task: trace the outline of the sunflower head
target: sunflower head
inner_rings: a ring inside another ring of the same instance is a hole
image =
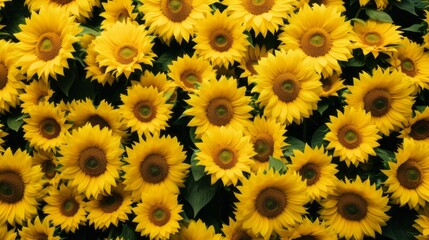
[[[405,138],[410,138],[416,141],[420,141],[422,142],[429,143],[429,109],[427,106],[422,112],[416,111],[414,112],[414,116],[408,120],[408,124],[406,124],[406,126],[401,132],[401,133],[400,137]]]
[[[42,222],[39,216],[38,216],[33,220],[35,221],[27,221],[27,226],[24,226],[19,232],[21,239],[42,239],[59,240],[61,239],[59,235],[58,237],[55,232],[56,229],[51,225],[49,220],[45,217]]]
[[[110,27],[119,21],[120,22],[128,21],[137,24],[136,18],[138,14],[133,12],[134,8],[132,0],[112,0],[101,4],[105,10],[99,15],[105,19],[101,23],[101,28],[106,29]]]

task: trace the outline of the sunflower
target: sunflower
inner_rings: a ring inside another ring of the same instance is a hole
[[[297,4],[296,0],[247,0],[225,0],[221,3],[227,6],[226,11],[231,18],[236,19],[243,23],[247,31],[253,30],[256,36],[260,34],[264,37],[266,37],[267,33],[275,34],[284,23],[283,22],[294,9]]]
[[[346,88],[346,85],[344,85],[344,79],[340,78],[339,75],[340,74],[334,73],[333,75],[326,78],[321,77],[323,78],[320,80],[322,83],[322,88],[323,90],[320,96],[321,97],[328,97],[333,96],[338,97],[338,91],[342,90],[342,89]]]
[[[306,239],[325,240],[329,240],[338,239],[336,233],[332,229],[332,228],[326,225],[325,222],[321,221],[317,218],[313,221],[307,218],[303,218],[302,223],[296,225],[284,233],[280,234],[282,240],[302,240]]]
[[[132,197],[137,202],[141,197],[142,193],[152,190],[157,191],[164,188],[170,192],[179,193],[179,187],[184,187],[184,183],[189,171],[190,165],[184,162],[186,158],[186,154],[183,150],[183,146],[179,143],[176,137],[165,136],[163,137],[148,135],[145,140],[138,142],[130,148],[126,148],[127,156],[125,160],[128,164],[123,167],[125,173],[123,177],[124,178],[125,190],[132,191]]]
[[[24,226],[19,232],[21,239],[30,240],[46,239],[53,240],[58,240],[62,239],[60,237],[55,235],[55,228],[51,226],[50,221],[46,218],[44,218],[42,222],[39,217],[38,215],[34,220],[33,223],[31,221],[27,221],[27,226]]]
[[[79,24],[75,22],[73,17],[70,17],[68,13],[56,7],[41,8],[39,12],[32,12],[30,18],[25,20],[25,24],[19,25],[21,32],[16,33],[15,36],[20,42],[18,46],[20,53],[20,57],[17,64],[23,68],[21,70],[27,74],[27,78],[30,78],[37,74],[37,78],[42,78],[47,83],[49,76],[56,80],[58,75],[64,76],[64,68],[69,68],[68,60],[74,58],[72,54],[75,50],[73,44],[79,41],[78,35],[81,31]],[[45,3],[46,1],[41,1]]]
[[[73,15],[79,22],[83,22],[87,19],[91,18],[93,16],[92,12],[94,7],[99,5],[100,0],[69,0],[65,1],[59,0],[25,0],[25,4],[29,7],[30,11],[35,11],[39,10],[43,8],[57,8],[62,12],[67,15]]]
[[[58,158],[61,165],[61,178],[68,180],[71,187],[77,187],[78,194],[84,193],[87,198],[93,197],[97,198],[99,194],[105,193],[110,194],[112,186],[116,186],[115,180],[119,178],[119,172],[121,163],[120,160],[123,150],[120,146],[120,136],[112,135],[112,131],[106,128],[100,129],[98,126],[94,127],[88,124],[80,128],[73,130],[72,133],[67,135],[67,140],[60,150],[61,157]]]
[[[251,116],[250,112],[253,108],[249,105],[251,98],[245,95],[246,90],[245,87],[238,88],[236,79],[223,76],[217,81],[211,81],[203,82],[196,93],[190,94],[190,99],[186,100],[186,101],[190,107],[184,111],[184,114],[192,117],[187,126],[196,127],[195,134],[199,137],[210,128],[224,126],[231,126],[237,130],[243,129],[244,125],[248,122]]]
[[[162,92],[167,98],[167,102],[174,102],[176,88],[177,86],[175,82],[167,79],[167,75],[164,73],[159,73],[155,74],[149,71],[145,71],[140,77],[139,81],[132,81],[131,80],[132,84],[139,84],[143,86],[144,87],[152,87],[156,88],[158,92]]]
[[[377,141],[382,138],[378,133],[378,129],[371,121],[370,115],[362,110],[347,106],[344,110],[344,113],[337,109],[337,117],[333,116],[330,116],[330,122],[326,124],[329,129],[324,138],[329,142],[327,149],[334,149],[333,157],[340,157],[340,161],[345,161],[346,165],[349,166],[351,162],[354,166],[358,166],[358,164],[367,162],[369,155],[376,156],[374,149],[380,145]]]
[[[294,149],[291,158],[291,164],[287,165],[288,169],[296,171],[301,175],[302,179],[306,180],[307,188],[306,190],[311,200],[319,201],[321,198],[325,198],[332,193],[336,183],[338,180],[335,175],[338,171],[336,168],[336,164],[331,163],[332,157],[333,156],[326,154],[323,146],[319,148],[318,147],[312,148],[307,144],[305,144],[304,151]]]
[[[429,12],[428,10],[424,10],[425,19],[424,17],[423,22],[425,22],[426,23],[428,27],[426,29],[426,33],[427,34],[423,35],[423,45],[427,50],[429,47],[429,31],[427,31],[429,28]]]
[[[416,239],[421,240],[427,240],[429,237],[429,217],[425,215],[417,215],[417,219],[415,219],[413,226],[416,230],[418,230],[420,234],[417,237],[416,235]]]
[[[408,139],[404,139],[403,146],[395,154],[396,162],[389,162],[389,170],[382,170],[384,174],[388,177],[384,183],[384,187],[388,188],[386,192],[391,194],[391,198],[393,202],[402,206],[407,205],[411,208],[418,209],[425,206],[429,200],[429,147],[424,143],[418,142]]]
[[[23,221],[30,219],[37,214],[37,209],[38,201],[42,187],[42,179],[43,175],[40,166],[32,166],[32,157],[26,152],[18,149],[14,154],[9,147],[4,153],[0,155],[0,224],[7,222],[12,225],[19,224],[17,225],[22,225]]]
[[[275,158],[280,159],[284,158],[283,153],[283,149],[288,145],[285,141],[286,139],[285,135],[287,131],[285,125],[278,122],[271,118],[266,119],[265,117],[256,116],[252,123],[248,124],[245,129],[245,133],[251,137],[251,142],[256,153],[253,157],[253,161],[250,166],[252,171],[256,172],[260,169],[268,169],[270,156]]]
[[[59,169],[57,156],[52,152],[42,151],[44,150],[41,150],[33,152],[34,156],[33,157],[32,165],[35,166],[37,165],[41,167],[42,171],[44,174],[44,179],[47,180],[48,184],[52,186],[55,186],[60,180],[58,169],[58,167]]]
[[[390,54],[397,51],[397,46],[401,43],[402,39],[402,31],[399,31],[399,26],[393,24],[388,22],[381,22],[373,20],[369,20],[365,22],[358,21],[354,21],[353,30],[356,35],[354,46],[354,48],[362,49],[364,55],[371,53],[376,59],[380,53]]]
[[[282,123],[287,124],[294,122],[298,124],[305,118],[308,118],[317,107],[317,103],[320,99],[320,95],[322,91],[322,85],[319,80],[320,76],[313,69],[308,67],[310,63],[301,52],[294,50],[289,50],[288,52],[282,51],[276,51],[275,55],[269,54],[267,58],[262,58],[255,67],[257,73],[254,78],[255,85],[252,91],[259,94],[257,102],[264,107],[264,115],[273,118]]]
[[[85,78],[99,83],[104,86],[107,83],[112,86],[113,82],[117,81],[117,78],[112,75],[114,74],[106,72],[106,67],[101,67],[98,62],[97,59],[98,53],[93,49],[96,44],[93,40],[89,45],[87,49],[87,54],[84,60],[86,64],[85,71],[86,69],[86,74]]]
[[[201,142],[194,143],[199,150],[195,156],[195,160],[198,160],[197,165],[204,166],[206,173],[211,176],[211,184],[215,184],[220,179],[223,183],[224,186],[237,185],[238,181],[242,181],[245,177],[243,173],[246,172],[250,172],[251,158],[255,155],[252,144],[249,136],[243,136],[243,133],[231,127],[223,127],[217,128],[210,128],[202,135]]]
[[[221,240],[223,239],[221,234],[216,234],[213,226],[207,226],[201,219],[195,220],[192,219],[187,226],[182,226],[178,234],[173,235],[170,239],[175,240],[182,240],[187,239],[185,240],[195,239],[216,240]]]
[[[45,219],[52,222],[55,227],[59,227],[63,230],[68,233],[70,232],[74,233],[80,226],[85,224],[86,220],[86,213],[85,208],[86,202],[84,202],[81,195],[77,193],[76,189],[67,185],[61,184],[58,189],[56,188],[52,188],[48,195],[43,199],[46,203],[43,208],[43,213],[46,214]]]
[[[298,0],[299,2],[298,7],[302,7],[307,4],[311,6],[315,4],[323,5],[327,7],[334,7],[338,9],[336,10],[342,13],[346,11],[345,4],[343,0]]]
[[[342,16],[336,7],[327,7],[323,5],[315,4],[311,7],[304,5],[297,13],[293,13],[289,19],[289,24],[283,26],[283,31],[278,38],[281,42],[280,49],[295,49],[304,53],[309,61],[306,66],[310,66],[314,67],[315,71],[322,74],[325,78],[332,75],[334,71],[338,73],[342,71],[339,61],[346,61],[352,57],[351,50],[352,28],[349,22],[345,20],[345,16]]]
[[[0,228],[0,239],[5,240],[13,240],[17,239],[17,233],[12,229],[13,230],[8,230],[7,225],[1,225]]]
[[[204,82],[212,80],[216,80],[216,72],[213,68],[210,63],[206,61],[201,57],[194,55],[193,54],[191,58],[189,55],[184,55],[183,57],[179,57],[171,63],[168,67],[169,72],[168,75],[179,87],[188,92],[193,92]]]
[[[184,39],[184,41],[189,42],[189,39],[194,36],[195,29],[205,17],[211,10],[210,5],[216,1],[214,0],[139,0],[143,4],[138,10],[144,14],[143,19],[150,33],[153,33],[160,37],[165,43],[169,44],[172,39],[175,39],[180,45]]]
[[[133,1],[131,0],[110,0],[101,4],[105,10],[99,15],[105,19],[101,23],[100,29],[106,29],[114,25],[118,21],[125,22],[123,21],[128,21],[134,24],[138,25],[136,19],[138,14],[133,12],[134,8]]]
[[[258,62],[261,58],[269,56],[268,55],[268,53],[273,53],[273,49],[267,49],[266,45],[259,46],[261,45],[257,45],[253,46],[248,46],[246,54],[244,58],[240,61],[240,65],[238,67],[242,69],[243,71],[240,76],[240,78],[246,78],[247,76],[249,84],[253,82],[253,78],[252,77],[257,74],[257,73],[254,67],[258,64]]]
[[[0,0],[0,9],[4,7],[6,2],[10,1],[12,0]]]
[[[366,236],[370,236],[375,239],[376,232],[381,234],[381,226],[385,226],[387,221],[390,217],[385,213],[391,208],[388,204],[389,198],[383,195],[382,188],[376,189],[375,184],[371,185],[369,179],[362,181],[359,176],[353,182],[347,179],[344,181],[338,181],[335,190],[327,199],[323,199],[320,204],[322,208],[319,212],[321,219],[325,221],[327,225],[330,225],[335,232],[341,237],[348,239],[362,239]]]
[[[208,14],[204,19],[200,20],[199,24],[197,25],[196,36],[193,40],[195,43],[194,50],[195,48],[195,54],[202,57],[206,60],[210,61],[211,64],[215,66],[223,66],[227,68],[235,63],[233,61],[240,61],[245,56],[247,47],[251,43],[247,40],[247,36],[244,32],[244,28],[239,20],[227,15],[226,11],[222,12],[222,13],[218,9],[212,14]]]
[[[229,218],[229,222],[228,224],[224,224],[223,223],[221,231],[225,236],[224,240],[231,240],[250,239],[248,240],[254,239],[258,239],[256,235],[252,234],[247,229],[247,231],[242,228],[242,224],[239,222],[235,221],[231,218]]]
[[[127,94],[121,94],[121,99],[123,104],[119,106],[119,112],[122,116],[122,120],[126,127],[131,128],[131,131],[136,132],[140,135],[145,134],[145,135],[152,134],[158,135],[161,130],[165,130],[168,125],[167,122],[171,116],[173,104],[167,103],[167,99],[165,95],[152,86],[148,87],[144,87],[136,84],[127,88]]]
[[[133,210],[136,216],[132,221],[137,223],[136,230],[141,233],[141,236],[148,236],[152,239],[158,240],[159,239],[170,239],[170,235],[178,233],[180,227],[179,223],[183,218],[180,214],[182,211],[182,205],[178,203],[177,194],[168,191],[166,189],[157,191],[157,195],[147,192],[142,195],[142,203],[139,203]]]
[[[0,153],[4,152],[5,151],[2,145],[6,142],[5,141],[3,138],[9,135],[8,134],[8,133],[4,131],[1,128],[5,125],[0,124]]]
[[[281,231],[285,227],[290,227],[303,220],[301,215],[305,214],[306,210],[304,206],[309,200],[306,190],[305,182],[301,180],[300,176],[294,171],[288,171],[283,175],[272,170],[265,171],[260,170],[256,173],[252,173],[248,179],[243,180],[242,186],[238,186],[239,193],[236,196],[239,202],[235,204],[237,210],[235,214],[237,220],[243,224],[243,229],[249,230],[251,234],[260,234],[265,240],[269,239],[272,233]]]
[[[101,34],[94,39],[94,50],[96,53],[96,62],[98,62],[100,68],[105,68],[104,72],[113,74],[117,78],[123,74],[128,79],[131,73],[133,73],[137,70],[142,70],[142,64],[151,65],[152,67],[152,62],[156,56],[152,51],[153,41],[152,43],[153,37],[149,36],[147,30],[142,25],[135,25],[130,22],[117,22],[109,28],[101,32]],[[123,34],[125,32],[128,34]]]
[[[416,111],[415,110],[414,115],[413,117],[409,119],[408,123],[405,128],[401,131],[401,135],[398,137],[405,138],[410,138],[416,141],[421,142],[428,143],[429,145],[429,107],[426,107],[422,112]]]
[[[355,78],[352,86],[349,86],[350,93],[346,95],[346,103],[349,105],[358,109],[363,109],[371,114],[371,121],[376,124],[379,130],[385,135],[389,135],[391,131],[395,131],[402,127],[406,123],[412,112],[412,106],[414,102],[412,94],[413,89],[411,85],[405,81],[404,82],[402,73],[395,70],[391,71],[377,68],[370,74],[365,72],[359,73],[359,79]]]
[[[24,113],[29,113],[31,108],[43,102],[48,102],[48,101],[52,96],[54,92],[50,87],[50,86],[49,82],[46,82],[42,80],[33,80],[32,82],[27,85],[26,85],[24,89],[25,93],[20,94],[19,97],[20,101],[22,102],[20,106],[21,106],[23,114]]]
[[[131,214],[131,207],[132,201],[130,193],[124,190],[124,184],[119,184],[112,190],[111,194],[101,195],[96,199],[91,199],[86,206],[86,211],[88,212],[88,216],[87,216],[89,223],[94,225],[95,229],[108,229],[111,225],[118,226],[119,222],[126,222],[128,219],[128,214]]]
[[[374,0],[373,3],[374,1],[378,10],[383,10],[388,6],[389,0]],[[372,0],[359,0],[360,7],[361,6],[365,6]]]

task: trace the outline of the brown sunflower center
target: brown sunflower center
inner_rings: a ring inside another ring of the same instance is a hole
[[[231,240],[252,240],[252,237],[248,235],[245,231],[241,230],[236,232],[232,235]]]
[[[40,60],[44,61],[48,61],[54,59],[58,54],[62,46],[62,42],[61,35],[60,37],[57,33],[47,32],[49,33],[44,33],[39,39],[37,43],[36,52],[37,55]]]
[[[37,96],[36,104],[41,103],[39,102],[44,102],[48,99],[45,98],[48,97],[48,92],[44,91],[42,91],[41,93],[40,91],[38,98]]]
[[[411,77],[414,77],[416,75],[417,71],[415,67],[415,66],[414,62],[410,59],[409,60],[408,58],[402,61],[401,62],[401,68],[402,72],[406,74]]]
[[[332,42],[330,36],[328,32],[321,28],[314,28],[309,30],[302,36],[300,44],[301,45],[301,49],[308,55],[313,57],[317,57],[326,55],[330,50],[332,45]]]
[[[56,120],[52,118],[47,118],[43,120],[42,120],[40,124],[40,132],[43,137],[49,139],[55,138],[59,135],[61,131],[61,127],[60,126]]]
[[[418,120],[420,121],[416,121],[411,127],[411,131],[409,135],[414,139],[417,140],[421,140],[425,139],[429,137],[429,121],[427,120]]]
[[[320,176],[320,172],[319,168],[316,164],[310,163],[306,163],[308,164],[303,165],[299,171],[300,175],[301,175],[303,180],[306,179],[307,181],[307,185],[310,186],[314,184],[319,180]]]
[[[75,0],[51,0],[54,2],[60,5],[65,5],[70,3],[74,1]]]
[[[233,107],[230,101],[227,99],[221,97],[211,100],[207,107],[207,116],[210,122],[214,125],[218,126],[222,126],[226,125],[230,122],[233,117]]]
[[[269,187],[267,188],[262,190],[258,195],[255,202],[255,207],[259,214],[265,217],[270,218],[274,218],[283,212],[286,206],[286,199],[285,195],[283,191],[277,188],[273,187]]]
[[[400,165],[397,170],[397,176],[398,180],[402,186],[408,189],[414,189],[421,185],[422,181],[421,171],[420,170],[418,165],[415,161],[411,160],[408,160]]]
[[[166,160],[162,155],[158,154],[151,154],[147,156],[146,156],[144,160],[141,162],[140,169],[140,173],[143,179],[147,182],[155,184],[164,181],[165,178],[167,178],[169,171],[169,166]]]
[[[107,168],[107,160],[104,151],[97,147],[89,147],[82,151],[79,157],[79,165],[81,170],[88,175],[95,177],[105,173],[105,172]]]
[[[142,122],[149,122],[156,117],[156,113],[157,113],[156,109],[152,102],[148,101],[142,101],[138,103],[137,103],[134,108],[134,114],[137,119]]]
[[[181,81],[183,82],[186,87],[190,88],[194,88],[196,87],[195,84],[201,83],[201,79],[200,74],[196,72],[193,70],[187,70],[183,72],[180,77]]]
[[[214,161],[216,165],[223,169],[229,169],[233,167],[234,167],[238,160],[236,155],[235,151],[232,150],[228,148],[222,148],[224,149],[220,149],[215,153],[214,157]]]
[[[100,201],[100,208],[103,212],[107,213],[111,213],[114,212],[119,209],[123,201],[123,199],[122,195],[116,192],[111,193],[113,194],[107,196],[103,196],[101,200]]]
[[[0,90],[3,89],[6,85],[8,81],[7,82],[8,78],[8,69],[5,64],[0,62]]]
[[[333,84],[330,78],[322,78],[321,80],[323,91],[327,92],[331,89]]]
[[[311,235],[303,235],[305,236],[301,236],[297,238],[294,238],[294,240],[316,240],[320,239],[316,237]]]
[[[124,45],[126,46],[121,46],[121,47],[117,49],[116,55],[116,59],[119,63],[124,64],[129,64],[132,62],[133,62],[134,57],[137,56],[138,52],[138,50],[136,47],[129,45]]]
[[[55,177],[56,173],[56,167],[52,160],[48,159],[48,160],[43,161],[41,165],[42,169],[42,171],[47,179],[53,179]]]
[[[382,39],[382,37],[379,33],[375,32],[367,32],[369,33],[365,33],[363,37],[363,40],[365,44],[373,46],[377,45],[377,46],[382,44],[383,37]]]
[[[376,117],[380,117],[384,115],[388,112],[391,107],[392,99],[390,93],[384,89],[375,88],[367,93],[364,98],[364,108],[366,111],[371,113],[371,116]]]
[[[225,29],[217,29],[210,35],[209,40],[210,46],[215,50],[219,52],[221,52],[228,51],[231,47],[233,42],[233,38],[231,32]]]
[[[181,22],[188,18],[192,10],[192,5],[190,0],[162,0],[161,4],[161,8],[163,13],[170,21],[175,22]]]
[[[130,18],[130,16],[127,10],[125,9],[123,9],[119,11],[117,15],[117,20],[121,22],[123,22],[129,18]]]
[[[76,198],[70,197],[72,198],[65,199],[62,204],[60,210],[61,214],[68,217],[74,216],[78,211],[79,209],[79,203],[74,199]]]
[[[89,122],[93,127],[98,126],[101,128],[99,129],[105,128],[105,127],[110,129],[110,125],[109,124],[105,119],[100,116],[96,114],[89,116],[86,121],[87,122]]]
[[[14,172],[10,171],[5,171],[7,172],[1,172],[0,175],[0,201],[12,204],[19,202],[24,196],[25,185],[20,175]]]
[[[254,15],[259,15],[267,12],[271,10],[274,4],[274,0],[245,0],[244,2],[243,0],[243,5],[246,9],[249,12]]]
[[[158,206],[153,208],[152,208],[151,212],[149,215],[150,222],[158,226],[162,226],[169,222],[171,215],[170,210],[163,206]]]
[[[295,76],[293,74],[289,73],[283,73],[275,78],[274,81],[273,87],[273,91],[277,96],[280,100],[286,103],[294,101],[298,96],[301,89],[301,87],[299,83],[295,80]]]
[[[342,217],[343,217],[348,220],[354,221],[358,221],[362,219],[366,216],[367,210],[368,205],[366,200],[359,195],[354,193],[343,193],[338,200],[337,207],[338,205],[338,211]]]
[[[338,139],[341,144],[342,145],[347,148],[349,149],[353,149],[359,146],[362,142],[362,138],[359,132],[355,130],[352,126],[348,125],[341,127],[340,130],[338,132]]]
[[[253,145],[254,149],[257,154],[253,157],[258,161],[261,162],[265,162],[269,161],[269,157],[273,154],[274,150],[274,142],[272,138],[273,137],[262,135],[264,136],[261,136],[255,141]]]
[[[50,239],[47,234],[43,233],[38,233],[38,234],[35,239],[38,240],[49,240]]]

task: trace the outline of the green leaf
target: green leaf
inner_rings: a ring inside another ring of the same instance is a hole
[[[187,178],[191,181],[187,182],[183,198],[191,205],[195,218],[199,212],[205,206],[212,200],[215,195],[218,188],[218,183],[211,185],[211,180],[210,176],[206,176],[197,181],[193,181],[193,178]]]
[[[86,34],[90,34],[94,36],[98,36],[100,33],[100,31],[91,27],[88,27],[81,24],[80,26],[82,29],[82,30],[79,35],[81,35],[81,36]]]
[[[295,149],[299,149],[297,150],[303,151],[305,146],[305,143],[301,140],[297,138],[292,136],[288,136],[285,142],[289,144],[289,146],[287,146],[284,152],[284,155],[287,157],[289,157],[293,155],[293,150]]]
[[[199,181],[200,179],[206,175],[205,172],[205,167],[200,165],[197,165],[198,160],[195,160],[196,152],[195,154],[195,150],[191,157],[191,169],[192,175],[195,181]]]
[[[71,87],[75,81],[78,75],[76,66],[74,63],[70,65],[70,69],[66,70],[65,72],[65,76],[58,79],[58,86],[64,94],[68,97],[69,95],[69,91]]]
[[[287,168],[284,162],[279,159],[275,158],[271,156],[269,158],[269,169],[273,169],[278,172],[282,174],[286,172]]]
[[[393,23],[393,21],[389,14],[386,13],[386,12],[370,9],[366,9],[366,14],[367,14],[369,18],[380,21]]]
[[[161,54],[159,57],[156,61],[157,63],[161,64],[161,67],[162,71],[167,72],[168,70],[168,65],[179,56],[179,51],[175,50],[170,50],[172,51],[167,51]]]
[[[9,116],[7,119],[7,126],[11,129],[17,132],[18,132],[20,128],[23,124],[23,119],[29,115],[27,114],[22,114],[18,113],[20,114]]]
[[[124,239],[129,240],[137,240],[138,238],[138,237],[134,229],[127,225],[123,225],[123,229],[121,235]]]
[[[317,146],[318,147],[322,146],[323,144],[323,140],[326,134],[329,130],[329,128],[325,125],[327,124],[322,124],[324,125],[319,126],[314,132],[312,136],[311,143],[311,145],[313,148]]]
[[[345,63],[346,66],[353,67],[361,67],[365,65],[365,62],[363,58],[358,58],[354,57],[350,59]]]
[[[418,24],[414,24],[406,28],[402,28],[401,30],[411,32],[421,33],[423,31],[419,30],[422,28],[423,24],[421,23],[416,23]]]
[[[395,156],[394,152],[384,149],[378,148],[376,148],[374,149],[378,157],[380,157],[383,161],[388,162],[396,161],[395,160]]]
[[[382,229],[383,236],[388,237],[393,240],[414,239],[413,234],[411,234],[412,228],[416,214],[414,210],[411,210],[406,207],[401,207],[391,204],[392,207],[387,214],[392,217],[386,222],[386,225]]]
[[[414,3],[409,0],[402,0],[394,3],[394,5],[403,10],[416,16],[417,16],[417,14],[415,10],[415,6]]]
[[[321,102],[318,107],[317,110],[321,115],[329,108],[329,104],[325,102]]]

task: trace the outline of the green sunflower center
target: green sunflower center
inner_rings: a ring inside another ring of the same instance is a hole
[[[124,64],[129,64],[133,62],[134,57],[136,57],[138,53],[138,49],[133,46],[127,45],[118,48],[116,55],[116,59],[119,63]]]
[[[272,137],[263,135],[264,136],[261,136],[253,143],[254,149],[257,154],[254,158],[258,161],[261,162],[265,162],[269,161],[269,157],[273,154],[274,148],[274,143]]]
[[[47,118],[43,120],[42,120],[40,124],[40,133],[42,136],[43,137],[49,139],[55,138],[59,135],[61,131],[61,127],[60,126],[56,120],[52,118]]]
[[[330,50],[332,45],[332,42],[329,33],[325,30],[321,28],[312,28],[314,29],[309,29],[302,37],[300,43],[301,48],[308,56],[317,57],[323,56],[327,54]]]
[[[55,177],[56,173],[56,167],[52,160],[48,159],[48,160],[43,161],[42,165],[41,163],[42,170],[44,173],[46,178],[49,179],[53,179]]]
[[[105,127],[109,129],[110,129],[110,125],[109,124],[105,119],[100,116],[96,114],[94,115],[92,115],[87,118],[86,122],[88,122],[93,126],[99,126],[100,129],[105,128]]]
[[[1,172],[0,175],[0,201],[12,204],[19,202],[24,197],[24,193],[25,185],[20,175],[14,172],[10,171],[5,171],[7,172]]]
[[[410,189],[414,189],[420,186],[422,182],[422,177],[417,162],[412,160],[407,160],[407,161],[403,163],[398,167],[397,172],[397,178],[400,184],[405,188]]]
[[[120,207],[122,205],[123,199],[122,195],[116,192],[113,192],[111,195],[103,196],[101,200],[100,201],[100,208],[103,212],[107,213],[111,213],[117,211]]]
[[[244,231],[242,230],[236,232],[232,235],[231,240],[252,240],[253,238]]]
[[[415,122],[411,127],[411,131],[409,135],[414,139],[417,140],[423,140],[429,137],[429,120],[427,120],[423,119],[425,120],[420,120]]]
[[[283,212],[286,206],[286,197],[283,191],[277,188],[273,187],[269,187],[267,188],[262,190],[258,195],[255,201],[255,208],[258,212],[261,215],[268,218],[274,218],[279,215]]]
[[[364,108],[366,111],[371,113],[371,116],[375,117],[379,117],[383,116],[389,111],[391,107],[392,99],[390,93],[384,89],[383,89],[375,88],[377,89],[370,90],[365,96],[363,100],[364,100]]]
[[[74,199],[76,198],[72,197],[64,200],[61,206],[60,210],[62,214],[63,215],[69,217],[73,216],[78,212],[79,208],[79,203]]]
[[[319,180],[320,176],[320,171],[319,167],[315,164],[311,163],[306,163],[308,164],[303,165],[299,171],[300,175],[301,175],[303,180],[306,179],[307,181],[307,185],[310,186],[314,184]]]
[[[79,157],[79,165],[81,170],[86,174],[93,177],[96,177],[106,172],[107,166],[107,159],[105,154],[103,150],[97,147],[89,147],[84,150],[81,153]]]
[[[237,157],[235,151],[231,149],[227,148],[222,148],[224,149],[221,149],[215,154],[214,159],[215,164],[219,166],[220,168],[225,169],[229,169],[233,167],[234,167],[237,162]]]
[[[207,117],[211,124],[218,126],[222,126],[226,125],[232,120],[233,116],[233,107],[230,101],[227,99],[220,97],[221,98],[216,98],[210,101],[210,102],[207,107]]]
[[[338,209],[338,211],[342,217],[343,217],[348,220],[354,221],[358,221],[362,219],[366,216],[367,212],[367,208],[368,206],[367,202],[364,198],[359,195],[355,193],[344,193],[339,197],[337,205]]]
[[[170,211],[165,207],[163,206],[160,206],[156,207],[151,210],[151,214],[149,214],[149,218],[151,223],[158,226],[162,226],[169,222],[171,215]]]
[[[146,156],[140,165],[140,173],[142,177],[146,182],[155,184],[164,181],[167,177],[169,173],[169,165],[163,155],[157,154],[151,154],[147,156]]]
[[[5,64],[0,62],[0,90],[2,90],[6,85],[8,81],[7,82],[8,78],[8,69]]]
[[[369,32],[364,35],[364,39],[363,39],[365,44],[373,46],[382,44],[383,37],[382,39],[382,37],[379,33],[375,32]]]
[[[134,108],[134,114],[137,119],[141,122],[149,122],[156,117],[156,109],[152,102],[146,101],[142,101],[138,103],[137,103]]]
[[[196,85],[202,82],[199,74],[193,70],[187,70],[183,72],[180,77],[181,81],[183,82],[186,87],[191,88],[196,88]]]
[[[179,23],[182,22],[187,19],[190,14],[192,10],[192,5],[190,0],[162,0],[161,3],[161,9],[165,17],[167,17],[170,21]]]
[[[57,56],[61,49],[62,41],[61,36],[55,33],[49,32],[44,34],[40,37],[38,43],[37,41],[36,53],[39,59],[43,61],[48,61],[53,59]]]
[[[248,12],[254,15],[260,15],[267,12],[271,10],[274,4],[274,0],[244,0],[243,3],[243,5]]]
[[[342,146],[343,146],[349,149],[353,149],[359,146],[362,142],[362,138],[358,131],[352,126],[348,125],[341,127],[338,133],[338,140]]]
[[[413,61],[410,59],[406,59],[402,61],[401,62],[401,68],[402,72],[406,74],[411,77],[413,77],[415,76],[417,72]]]
[[[222,52],[227,51],[232,47],[233,39],[231,32],[226,29],[217,29],[210,35],[209,39],[209,43],[212,48],[213,49],[219,52]]]
[[[295,76],[291,73],[284,73],[276,77],[274,80],[273,87],[273,91],[280,100],[286,103],[294,101],[298,96],[301,89],[300,83],[295,80]]]

